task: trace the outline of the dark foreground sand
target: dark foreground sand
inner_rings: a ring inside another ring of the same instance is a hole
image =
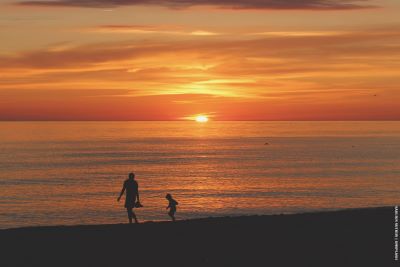
[[[93,267],[98,266],[213,266],[308,266],[341,266],[372,266],[381,267],[394,265],[394,208],[388,207],[292,215],[257,216],[226,218],[213,218],[175,222],[147,223],[136,225],[105,225],[58,227],[40,227],[0,230],[1,254],[0,265],[4,267],[13,266],[38,266],[42,267],[73,266]]]

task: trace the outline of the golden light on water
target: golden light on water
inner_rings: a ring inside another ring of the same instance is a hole
[[[197,115],[199,116],[196,116],[195,120],[197,121],[195,122],[204,123],[208,122],[208,120],[209,120],[207,116],[201,115]]]

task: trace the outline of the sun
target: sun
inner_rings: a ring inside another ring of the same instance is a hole
[[[208,122],[208,120],[209,120],[207,116],[201,115],[199,115],[195,117],[196,122],[203,123]]]

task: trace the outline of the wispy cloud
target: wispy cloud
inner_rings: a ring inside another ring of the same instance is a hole
[[[196,30],[192,29],[186,29],[183,27],[171,25],[130,25],[115,24],[111,25],[101,25],[82,29],[85,31],[99,33],[115,33],[138,34],[165,34],[180,35],[203,36],[213,36],[222,35],[222,33],[212,31],[197,29]]]
[[[295,37],[299,37],[310,36],[308,37],[317,36],[329,36],[336,35],[351,34],[351,32],[341,31],[266,31],[264,32],[247,33],[247,35],[262,36],[270,36]]]
[[[64,6],[77,7],[97,7],[102,8],[129,5],[152,5],[163,6],[171,8],[186,8],[196,6],[215,6],[220,8],[237,9],[257,9],[292,10],[300,9],[319,10],[342,10],[361,9],[375,7],[368,3],[370,0],[60,0],[48,1],[38,0],[36,1],[25,1],[19,2],[20,5],[39,6],[51,6],[60,7]]]
[[[6,94],[0,95],[0,110],[10,118],[19,110],[11,104],[25,109],[24,118],[30,118],[32,112],[43,109],[41,113],[52,118],[66,118],[71,115],[82,118],[83,114],[75,112],[80,107],[88,110],[84,118],[121,119],[181,118],[187,114],[200,114],[215,111],[217,119],[253,118],[266,119],[272,118],[289,119],[283,114],[294,114],[302,119],[315,118],[316,114],[326,114],[317,118],[325,118],[336,105],[344,105],[342,110],[350,110],[356,106],[371,118],[394,118],[393,111],[400,100],[399,87],[400,32],[393,28],[337,34],[280,34],[248,40],[223,40],[216,38],[196,40],[160,40],[149,43],[133,41],[74,46],[63,43],[44,49],[0,57],[0,90],[5,90]],[[378,98],[372,96],[377,93],[384,103],[371,108]],[[68,101],[68,110],[63,110],[63,101]],[[286,112],[289,106],[297,112]],[[269,112],[274,112],[271,117],[263,116]],[[312,107],[316,103],[321,106]]]
[[[111,33],[121,33],[119,32],[126,33],[136,32],[141,33],[149,33],[178,32],[182,30],[182,27],[173,26],[149,25],[131,25],[115,24],[112,24],[108,25],[101,25],[93,27],[87,28],[88,31],[102,32]]]

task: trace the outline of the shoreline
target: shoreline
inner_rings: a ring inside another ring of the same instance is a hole
[[[372,208],[350,209],[297,214],[226,217],[216,217],[168,222],[145,222],[137,225],[119,224],[64,226],[45,226],[1,229],[0,236],[4,266],[115,266],[128,264],[146,266],[261,266],[272,264],[279,266],[309,266],[313,265],[328,266],[346,266],[350,264],[383,266],[394,263],[394,207],[378,207]]]
[[[276,216],[293,216],[312,215],[316,215],[329,213],[342,212],[354,212],[363,210],[386,209],[394,208],[394,206],[378,206],[376,207],[350,208],[338,209],[315,211],[308,211],[296,213],[284,213],[263,215],[255,214],[248,215],[222,216],[213,216],[197,218],[189,219],[180,219],[176,220],[176,223],[194,223],[198,221],[209,221],[234,220],[243,220],[255,218],[262,218],[267,217],[272,218]],[[121,223],[89,224],[77,224],[71,225],[67,224],[65,225],[61,224],[55,225],[37,225],[16,227],[6,228],[0,228],[0,233],[3,231],[19,231],[41,229],[39,230],[51,229],[88,228],[93,228],[114,227],[126,225],[130,225],[128,223],[122,222]],[[167,224],[172,222],[169,220],[150,220],[142,222],[140,220],[138,224],[133,223],[131,226],[137,225],[158,224]],[[121,216],[121,221],[125,221],[125,216]]]

